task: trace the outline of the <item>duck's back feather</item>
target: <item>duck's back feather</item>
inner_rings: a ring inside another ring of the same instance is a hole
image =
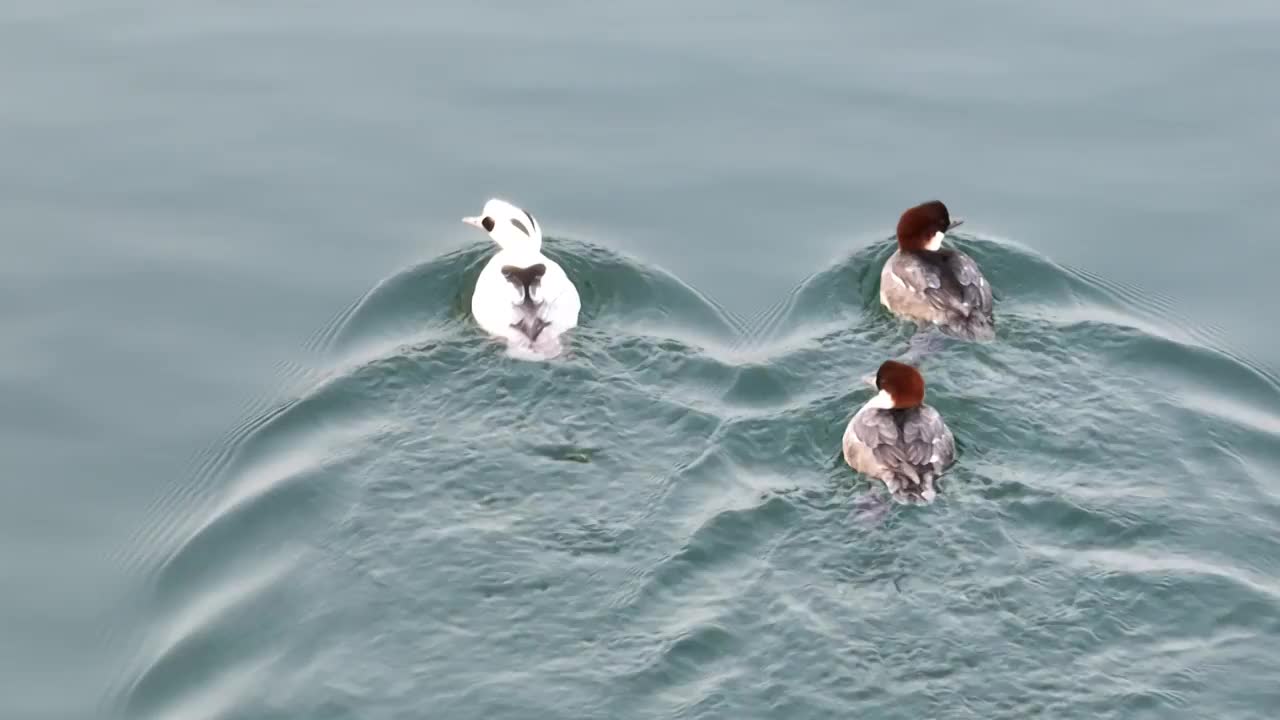
[[[512,346],[532,351],[535,355],[553,355],[559,352],[558,336],[576,325],[580,308],[580,299],[576,289],[559,264],[540,254],[535,257],[514,256],[504,251],[494,256],[480,273],[472,299],[472,311],[479,325],[490,334],[507,340]]]
[[[847,462],[856,470],[883,481],[894,496],[900,500],[930,499],[936,491],[935,481],[955,459],[954,437],[939,413],[930,406],[923,405],[916,408],[889,410],[864,407],[849,422],[844,438],[844,454]]]
[[[994,336],[994,304],[992,290],[975,261],[965,253],[952,249],[934,251],[897,252],[886,263],[881,276],[881,300],[893,313],[912,319],[936,324],[943,332],[970,339],[989,339]]]

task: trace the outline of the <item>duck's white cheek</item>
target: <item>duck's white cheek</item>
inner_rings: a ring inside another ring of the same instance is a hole
[[[944,232],[938,231],[925,246],[928,251],[937,251],[941,247],[944,237]]]
[[[866,404],[870,407],[878,409],[892,409],[895,404],[893,398],[888,392],[882,390]]]

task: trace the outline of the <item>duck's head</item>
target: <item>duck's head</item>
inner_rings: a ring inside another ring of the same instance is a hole
[[[505,250],[522,251],[539,251],[542,240],[542,232],[540,226],[530,213],[504,200],[493,198],[486,202],[480,216],[462,218],[463,222],[484,230],[495,243]]]
[[[925,394],[925,382],[919,371],[910,365],[890,360],[881,365],[875,377],[875,387],[880,391],[867,404],[872,407],[880,409],[907,409],[920,406],[923,402]]]
[[[945,204],[937,200],[932,200],[908,209],[901,216],[897,226],[896,234],[900,249],[904,251],[937,251],[940,247],[946,232],[964,223],[961,219],[952,220]]]

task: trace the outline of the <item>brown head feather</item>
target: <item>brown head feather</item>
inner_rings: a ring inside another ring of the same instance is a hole
[[[932,200],[910,208],[901,215],[896,231],[899,247],[905,251],[919,251],[924,249],[937,232],[945,232],[952,226],[948,210],[941,201]]]
[[[893,398],[895,410],[916,407],[922,404],[925,396],[925,383],[923,377],[915,367],[891,360],[881,364],[876,377],[876,387],[888,393]]]

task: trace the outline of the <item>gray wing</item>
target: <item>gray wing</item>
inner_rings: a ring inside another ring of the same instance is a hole
[[[903,438],[909,460],[921,475],[927,474],[938,475],[955,460],[954,437],[940,415],[933,407],[921,406],[903,424]]]
[[[894,478],[903,477],[914,482],[918,475],[902,440],[900,430],[891,411],[873,410],[859,413],[854,419],[853,428],[855,436],[872,454],[886,474]],[[887,484],[889,479],[881,477]]]
[[[935,480],[954,459],[954,440],[941,417],[933,408],[925,406],[913,411],[903,420],[900,431],[893,411],[880,411],[864,413],[854,420],[854,434],[870,450],[885,472],[881,478],[896,499],[906,502],[930,501],[936,493]]]
[[[931,306],[945,314],[950,324],[967,336],[976,337],[993,335],[993,297],[991,288],[976,263],[963,252],[948,249],[936,252],[914,253],[897,269],[903,281],[921,294]]]
[[[991,322],[993,318],[993,297],[991,288],[975,261],[966,254],[956,250],[950,250],[944,265],[959,287],[964,304],[969,310],[969,315],[977,315]]]
[[[869,410],[857,413],[853,420],[853,430],[856,438],[876,455],[876,459],[885,464],[880,454],[897,445],[899,437],[899,430],[889,411]]]

